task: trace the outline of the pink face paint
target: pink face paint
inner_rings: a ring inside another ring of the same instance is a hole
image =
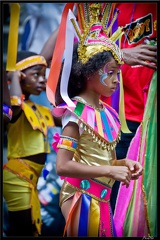
[[[114,75],[115,71],[113,70],[109,70],[109,67],[110,63],[108,63],[104,66],[103,71],[101,68],[99,71],[100,78],[100,82],[104,85],[107,86],[107,83],[106,85],[105,81],[107,78],[109,79],[112,79]],[[120,71],[121,67],[122,66],[118,66],[118,70]]]

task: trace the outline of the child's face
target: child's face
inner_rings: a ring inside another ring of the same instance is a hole
[[[34,95],[39,95],[41,92],[46,90],[46,80],[45,75],[46,71],[46,67],[42,65],[36,65],[34,66],[29,68],[24,71],[25,75],[25,78],[22,80],[21,81],[22,92],[27,95],[33,94]]]
[[[100,69],[99,69],[95,75],[93,81],[95,85],[96,83],[96,89],[98,93],[104,96],[109,97],[116,89],[119,82],[119,80],[118,76],[120,73],[120,65],[116,62],[114,58],[112,58]]]

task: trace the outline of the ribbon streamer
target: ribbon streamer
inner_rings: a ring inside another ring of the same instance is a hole
[[[7,57],[6,70],[9,71],[15,71],[16,67],[17,52],[18,44],[18,33],[19,23],[20,9],[20,5],[17,3],[11,3],[11,7],[10,24],[8,40],[8,50]]]

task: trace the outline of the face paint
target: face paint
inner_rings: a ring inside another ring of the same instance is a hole
[[[104,67],[102,71],[102,69],[99,70],[100,80],[100,81],[103,85],[107,86],[108,85],[104,82],[107,77],[108,79],[108,75],[106,69],[106,65],[107,65],[108,67],[109,63],[107,63]]]
[[[32,82],[36,82],[37,81],[34,76],[31,80]]]
[[[99,75],[102,75],[100,77],[100,81],[103,85],[107,86],[108,85],[104,82],[107,77],[108,77],[107,73],[102,73],[101,70],[102,72],[101,68],[99,71]]]
[[[106,85],[105,81],[107,78],[109,79],[112,79],[115,75],[114,76],[115,71],[113,70],[109,70],[108,67],[110,64],[111,63],[107,63],[104,67],[102,71],[102,69],[99,70],[100,80],[100,81],[103,85],[107,86],[107,83]],[[117,74],[120,73],[120,69],[121,67],[120,66],[118,67],[119,71]]]

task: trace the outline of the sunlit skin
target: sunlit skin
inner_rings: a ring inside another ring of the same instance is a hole
[[[114,58],[110,58],[110,59],[104,66],[104,67],[99,70],[93,75],[88,78],[86,89],[80,94],[80,96],[93,106],[98,107],[100,107],[99,103],[100,95],[107,97],[111,96],[118,86],[119,80],[118,76],[120,72],[120,67],[122,66],[118,64]],[[103,82],[102,79],[102,75],[103,77]]]
[[[100,76],[100,83],[106,87],[108,88],[105,88],[106,92],[104,96],[110,96],[116,89],[118,85],[119,81],[119,77],[121,66],[122,65],[118,65],[116,61],[112,58],[103,68],[98,71],[98,73]]]

